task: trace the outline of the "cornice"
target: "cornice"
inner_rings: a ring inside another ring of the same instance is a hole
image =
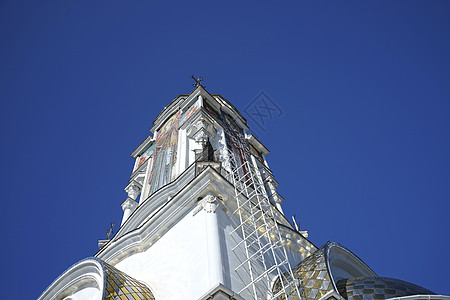
[[[270,152],[258,139],[251,134],[247,134],[246,137],[246,138],[251,145],[252,145],[258,150],[265,156]]]
[[[166,120],[175,113],[180,110],[183,112],[187,110],[195,101],[197,101],[199,95],[200,95],[217,109],[219,110],[223,110],[232,116],[239,125],[245,132],[249,130],[246,120],[234,106],[230,102],[220,95],[212,95],[201,86],[199,86],[192,92],[188,95],[181,95],[176,98],[167,106],[163,110],[157,117],[154,121],[153,126],[150,131],[154,133],[159,130]]]
[[[154,133],[160,129],[160,128],[169,117],[180,110],[184,111],[193,104],[197,100],[197,96],[201,94],[203,95],[208,93],[200,86],[188,95],[180,95],[176,98],[168,105],[163,109],[153,122],[153,127],[149,130]]]
[[[134,211],[114,236],[95,256],[113,265],[136,253],[144,252],[158,240],[173,226],[197,207],[199,200],[210,194],[217,196],[216,202],[228,215],[237,209],[235,189],[231,183],[211,166],[207,166],[203,171],[196,176],[196,163],[194,163],[175,180],[160,189],[138,205]],[[283,215],[273,207],[276,218],[281,226],[291,228],[292,226]],[[299,234],[295,238],[295,244],[310,248],[316,247],[308,240]],[[240,203],[246,202],[246,197],[240,194]],[[288,231],[284,236],[288,237]]]
[[[90,283],[96,285],[99,290],[99,295],[104,295],[104,268],[102,263],[99,259],[92,257],[83,260],[75,264],[70,267],[49,285],[47,289],[42,293],[38,300],[47,300],[62,299],[70,295],[80,287]]]
[[[195,169],[193,165],[181,176],[169,185],[154,194],[138,206],[134,212],[107,245],[100,249],[95,256],[100,258],[105,261],[114,265],[133,254],[145,251],[155,242],[167,232],[167,230],[178,222],[197,205],[198,198],[202,198],[211,193],[218,196],[221,201],[227,202],[230,198],[234,197],[234,190],[230,183],[211,167],[208,167],[196,177],[193,178]],[[186,185],[182,182],[186,180],[192,179]],[[176,192],[169,199],[170,191]],[[176,190],[178,186],[183,186],[183,188]]]
[[[146,150],[147,146],[150,146],[152,141],[153,141],[153,136],[149,135],[130,155],[131,156],[134,158],[136,158],[140,155]]]

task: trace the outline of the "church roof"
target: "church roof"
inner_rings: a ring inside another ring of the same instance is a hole
[[[332,289],[332,281],[326,265],[325,256],[325,246],[323,246],[298,264],[292,270],[294,277],[301,284],[298,286],[302,299],[318,299],[320,298]],[[278,278],[273,287],[273,293],[276,294],[282,289],[282,285],[281,281]],[[284,282],[283,285],[287,285]]]
[[[312,300],[316,300],[320,299],[324,296],[339,295],[346,299],[354,300],[373,299],[383,299],[416,295],[436,295],[436,294],[420,286],[397,279],[383,277],[379,277],[361,260],[355,255],[347,249],[335,242],[330,241],[296,265],[292,270],[299,292],[303,299]],[[293,283],[281,282],[279,278],[275,281],[272,290],[275,295],[284,287],[288,289],[293,289]]]
[[[104,269],[106,273],[105,280],[105,288],[104,292],[103,299],[107,300],[112,299],[118,299],[117,296],[121,299],[150,299],[154,300],[155,298],[149,288],[144,284],[135,279],[121,271],[106,263],[102,262]]]
[[[343,279],[338,282],[337,285],[339,292],[344,298],[353,300],[367,298],[369,297],[373,299],[382,299],[414,295],[434,295],[436,294],[424,288],[408,282],[397,279],[384,277],[357,277],[355,278]]]
[[[90,292],[91,298],[99,298],[108,300],[117,299],[147,299],[154,300],[155,298],[152,292],[148,286],[142,282],[128,275],[98,258],[90,257],[80,261],[69,268],[54,281],[43,293],[37,300],[62,299],[70,299],[73,294],[81,291],[86,288],[94,288],[97,292]]]
[[[158,115],[153,122],[153,128],[150,130],[153,132],[158,129],[164,122],[168,118],[180,108],[189,107],[196,98],[200,94],[204,96],[207,101],[214,102],[215,106],[225,108],[228,112],[232,113],[241,124],[244,128],[244,130],[248,130],[247,125],[247,121],[237,109],[226,99],[222,96],[218,94],[210,94],[203,86],[199,86],[193,91],[189,95],[184,94],[180,94],[165,107]]]

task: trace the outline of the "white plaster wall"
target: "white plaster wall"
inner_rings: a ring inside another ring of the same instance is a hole
[[[181,174],[188,167],[187,154],[189,150],[188,148],[187,141],[186,129],[179,129],[178,145],[177,162],[177,176]]]
[[[219,211],[219,222],[220,234],[222,253],[222,257],[225,276],[224,275],[225,286],[236,292],[240,291],[244,286],[244,282],[249,282],[249,277],[247,273],[241,270],[235,271],[235,269],[241,262],[245,260],[245,253],[242,251],[234,251],[232,250],[241,240],[237,233],[232,234],[234,227],[229,216],[225,213],[223,211]]]
[[[311,253],[315,251],[316,249],[315,247],[311,245],[308,247],[304,247],[304,246],[300,244],[295,242],[295,235],[292,240],[293,241],[288,241],[285,245],[286,253],[291,266],[291,268],[293,268]]]
[[[208,255],[206,235],[206,223],[205,212],[203,211],[194,216],[191,211],[146,251],[133,255],[114,266],[134,278],[146,282],[151,289],[158,300],[171,299],[198,299],[209,290],[213,287],[209,281],[208,264]]]
[[[192,139],[187,139],[188,148],[187,153],[188,156],[187,163],[188,161],[187,165],[191,165],[195,160],[195,154],[194,150],[203,148],[200,145]]]

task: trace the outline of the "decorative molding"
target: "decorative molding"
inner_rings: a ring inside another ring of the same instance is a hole
[[[246,134],[246,138],[251,145],[252,145],[258,150],[265,156],[270,152],[258,139],[251,134]]]
[[[200,130],[196,132],[193,136],[193,139],[198,143],[203,145],[210,137],[206,130],[203,128],[200,129]]]
[[[194,216],[203,209],[204,210],[208,213],[215,213],[216,210],[220,203],[218,197],[214,196],[214,195],[210,193],[200,200],[197,206],[194,210],[193,212],[193,216]]]
[[[124,211],[128,209],[130,209],[132,212],[138,205],[138,204],[135,200],[130,197],[128,197],[121,205],[121,206],[123,210]]]
[[[165,234],[165,232],[187,214],[192,211],[197,203],[194,199],[198,199],[210,193],[214,194],[220,199],[219,203],[224,209],[224,211],[233,211],[237,209],[235,201],[227,201],[227,207],[221,203],[226,199],[235,199],[236,195],[233,185],[212,168],[207,168],[195,177],[195,163],[188,168],[177,179],[160,189],[139,204],[128,220],[122,225],[111,241],[94,255],[113,265],[118,263],[132,254],[145,251]],[[290,222],[280,213],[276,213],[276,218],[285,226],[291,228]],[[298,234],[300,239],[304,239],[304,243],[314,247],[310,242]],[[167,194],[173,195],[173,198],[167,203]],[[204,206],[200,206],[201,210]]]
[[[101,260],[94,258],[87,258],[70,267],[53,282],[47,288],[38,298],[38,300],[47,300],[64,299],[71,296],[76,292],[88,287],[94,288],[95,292],[91,294],[92,299],[98,299],[103,298],[104,290],[104,281],[105,275]]]
[[[153,136],[149,135],[130,155],[135,159],[140,155],[147,149],[148,149],[149,144],[154,141]]]
[[[187,130],[187,133],[188,137],[193,139],[198,143],[203,145],[208,139],[212,140],[215,136],[217,131],[213,124],[209,123],[204,117],[205,116],[200,116],[197,120],[191,123]]]
[[[136,181],[132,181],[125,189],[125,190],[127,193],[129,198],[133,199],[131,200],[136,200],[137,197],[141,191],[141,189],[142,185]]]

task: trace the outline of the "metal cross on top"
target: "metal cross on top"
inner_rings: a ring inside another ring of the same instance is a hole
[[[192,85],[196,88],[200,86],[204,87],[201,83],[202,80],[203,82],[203,77],[198,77],[197,80],[193,74],[191,77],[191,78],[195,80],[196,83],[195,83]]]

